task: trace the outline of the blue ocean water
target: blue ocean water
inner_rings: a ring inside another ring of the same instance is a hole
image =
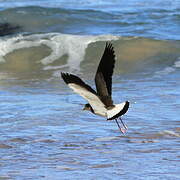
[[[180,161],[180,111],[180,25],[180,0],[158,0],[130,0],[126,1],[108,0],[67,0],[0,0],[0,142],[0,179],[15,179],[19,180],[30,179],[104,179],[121,179],[156,180],[160,179],[175,180],[180,179],[179,171]],[[60,71],[75,73],[94,88],[94,75],[107,41],[111,41],[114,47],[116,56],[116,62],[113,79],[113,99],[116,104],[128,100],[131,105],[129,111],[123,118],[124,122],[128,125],[128,132],[124,135],[120,133],[115,123],[81,110],[86,102],[79,96],[71,91],[64,83],[60,77]],[[8,22],[8,26],[2,25]]]
[[[6,21],[20,25],[23,27],[24,31],[47,32],[58,32],[74,34],[110,34],[128,36],[136,36],[151,37],[159,39],[172,39],[179,40],[180,37],[179,32],[179,23],[180,19],[179,14],[180,8],[180,4],[179,0],[172,1],[168,0],[163,1],[149,0],[135,1],[137,0],[120,1],[96,1],[92,0],[86,1],[57,1],[41,0],[25,1],[21,0],[17,1],[1,1],[0,6],[1,11],[0,16],[0,22],[4,22]]]

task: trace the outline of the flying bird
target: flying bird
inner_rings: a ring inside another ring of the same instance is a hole
[[[95,79],[96,91],[89,86],[89,85],[84,82],[78,77],[75,75],[68,73],[61,73],[61,76],[65,83],[75,92],[81,96],[88,101],[88,103],[84,105],[84,106],[83,110],[87,110],[97,115],[99,115],[107,118],[107,120],[115,120],[119,128],[122,133],[126,133],[127,127],[124,123],[121,118],[128,110],[129,106],[129,102],[127,101],[124,102],[120,104],[113,104],[112,95],[112,79],[113,71],[115,63],[115,54],[114,49],[111,43],[106,43],[105,49],[96,72]],[[119,120],[120,120],[122,125],[121,127],[118,121]]]

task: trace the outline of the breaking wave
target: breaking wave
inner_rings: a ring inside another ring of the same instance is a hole
[[[109,35],[73,35],[57,33],[47,33],[45,34],[28,34],[4,37],[0,39],[0,68],[1,72],[11,73],[18,76],[22,75],[23,76],[28,74],[29,78],[31,75],[52,76],[57,76],[58,71],[67,70],[72,72],[75,71],[79,72],[82,71],[92,71],[93,69],[98,63],[104,49],[105,43],[108,41],[112,41],[115,49],[117,59],[116,68],[117,72],[129,72],[141,70],[145,67],[153,68],[163,74],[163,70],[170,72],[175,69],[180,67],[180,59],[179,61],[180,54],[178,50],[180,45],[179,41],[170,41],[156,40],[144,38],[132,37],[124,37]]]

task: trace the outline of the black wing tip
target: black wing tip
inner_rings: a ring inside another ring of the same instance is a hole
[[[65,83],[67,84],[74,83],[78,84],[82,84],[82,80],[78,77],[75,75],[68,73],[61,72],[61,76]]]
[[[106,46],[112,46],[112,42],[108,41],[106,42]]]
[[[61,77],[66,83],[66,79],[68,78],[66,78],[68,75],[68,73],[61,72]]]
[[[70,73],[65,72],[61,72],[61,77],[63,78],[70,75]]]
[[[105,50],[106,49],[113,50],[114,52],[114,48],[112,43],[110,42],[106,42]]]
[[[69,73],[67,73],[61,72],[61,76],[65,83],[68,84],[72,82],[72,79],[74,75],[73,75]]]
[[[112,54],[115,58],[115,53],[113,45],[111,42],[106,42],[105,51],[106,52]]]

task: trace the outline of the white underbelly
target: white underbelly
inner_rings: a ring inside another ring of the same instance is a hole
[[[107,110],[103,111],[99,111],[93,113],[95,114],[103,117],[107,117]]]

